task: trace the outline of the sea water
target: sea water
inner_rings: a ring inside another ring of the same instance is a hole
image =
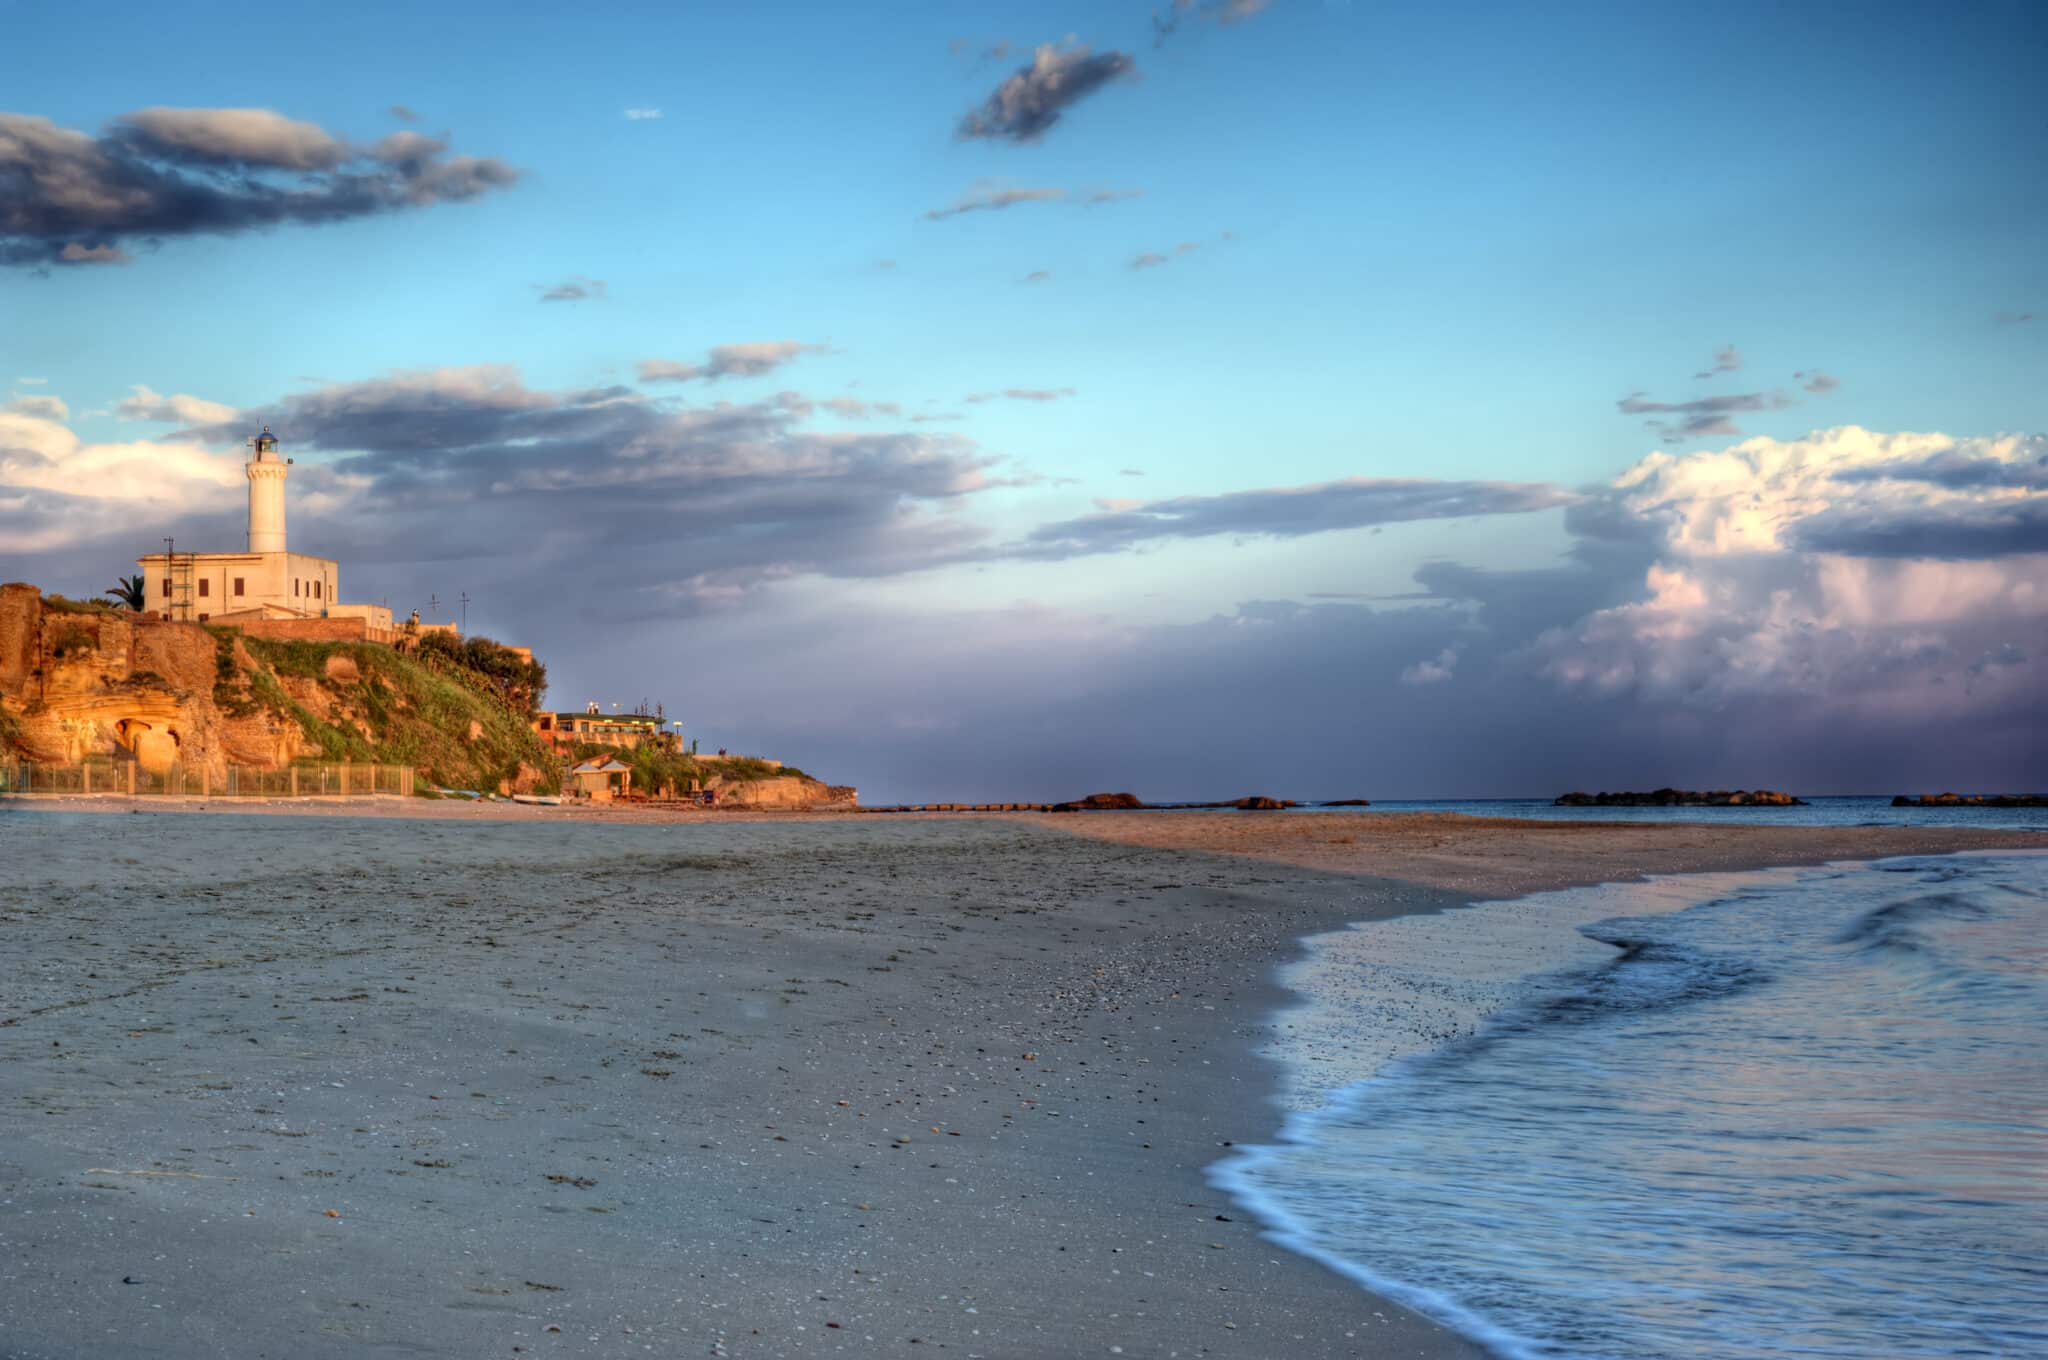
[[[1367,808],[1326,808],[1307,804],[1297,812],[1372,813],[1450,812],[1473,816],[1572,821],[1691,822],[1714,824],[1845,827],[1862,826],[1927,826],[2048,831],[2048,807],[1892,806],[1890,796],[1813,796],[1798,807],[1747,806],[1597,807],[1557,806],[1551,798],[1435,800],[1376,800]],[[1233,810],[1214,815],[1240,815]]]
[[[1686,901],[1686,879],[1550,894],[1426,918],[1399,918],[1320,938],[1289,979],[1309,1000],[1284,1021],[1296,1108],[1278,1145],[1246,1150],[1214,1171],[1284,1241],[1514,1357],[2048,1355],[2048,853],[1913,858],[1709,879]],[[1539,971],[1508,977],[1517,949]]]

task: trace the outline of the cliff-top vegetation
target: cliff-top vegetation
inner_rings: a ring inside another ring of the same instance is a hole
[[[323,759],[408,765],[434,785],[490,791],[506,787],[552,791],[559,787],[559,764],[529,727],[531,705],[545,683],[545,668],[481,637],[407,655],[378,644],[279,640],[244,637],[235,629],[212,629],[219,657],[213,699],[225,716],[245,716],[262,710],[293,723]]]

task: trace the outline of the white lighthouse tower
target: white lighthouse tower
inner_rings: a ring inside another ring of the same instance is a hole
[[[245,469],[249,484],[248,519],[248,551],[255,553],[282,553],[286,551],[286,536],[284,488],[289,466],[278,454],[276,440],[266,426],[261,434],[249,441],[253,454]]]
[[[145,578],[148,609],[172,620],[234,625],[258,635],[389,642],[395,637],[388,606],[339,602],[339,565],[333,560],[291,551],[287,548],[285,486],[291,462],[281,456],[277,439],[267,427],[248,442],[252,455],[244,467],[249,485],[246,549],[238,552],[161,552],[137,558],[137,570]]]

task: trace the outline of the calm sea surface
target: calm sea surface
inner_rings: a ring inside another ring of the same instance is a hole
[[[1326,809],[1332,812],[1459,812],[1467,815],[1593,821],[1660,821],[1811,826],[1919,825],[2048,830],[2048,808],[1892,808],[1889,796],[1812,797],[1808,806],[1785,808],[1725,808],[1709,807],[1592,808],[1554,807],[1550,799],[1507,799],[1434,801],[1402,800],[1375,801],[1370,808]]]
[[[1215,1172],[1286,1241],[1516,1357],[2048,1355],[2048,853],[1916,858],[1716,879],[1712,900],[1630,916],[1625,885],[1589,890],[1625,912],[1578,928],[1605,947],[1591,962],[1523,979],[1473,1034],[1398,1062],[1292,1122],[1279,1146],[1249,1150]],[[1371,926],[1330,938],[1322,975],[1341,978],[1345,948],[1371,950]],[[1524,901],[1562,910],[1571,893]]]

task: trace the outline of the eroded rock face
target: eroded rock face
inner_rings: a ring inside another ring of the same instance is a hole
[[[224,778],[228,764],[276,768],[309,751],[296,724],[286,724],[270,713],[223,714],[213,699],[220,654],[214,637],[198,625],[96,611],[73,611],[46,604],[35,586],[16,583],[0,586],[0,697],[15,730],[13,754],[35,762],[73,764],[94,755],[133,759],[143,770],[158,774],[174,765],[207,769]],[[236,660],[248,662],[237,646]]]
[[[11,583],[0,585],[0,695],[18,695],[26,693],[30,673],[40,666],[39,650],[42,607],[40,590],[32,584]]]
[[[717,805],[758,809],[807,810],[834,806],[851,807],[857,802],[857,792],[849,787],[828,785],[808,777],[781,776],[729,784],[715,777],[706,786],[717,791]]]

